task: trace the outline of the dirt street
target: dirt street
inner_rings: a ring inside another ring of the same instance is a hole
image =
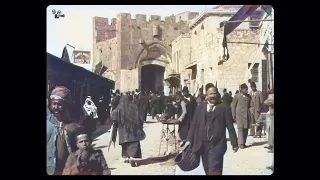
[[[273,156],[273,154],[267,153],[267,149],[265,148],[266,142],[266,138],[256,139],[248,136],[247,144],[249,147],[245,149],[240,149],[237,153],[233,153],[230,143],[228,141],[228,149],[224,158],[224,166],[223,175],[269,175],[273,173],[269,170],[265,169],[265,167],[271,165]],[[176,167],[172,159],[165,162],[139,166],[140,167],[131,167],[130,164],[124,163],[121,154],[121,146],[116,143],[115,147],[112,146],[108,153],[109,132],[102,133],[100,129],[99,134],[102,134],[96,138],[93,143],[95,148],[98,148],[102,150],[112,171],[112,175],[174,175],[175,173]],[[145,140],[141,141],[142,159],[153,157],[158,157],[160,139],[161,135],[162,124],[151,120],[151,117],[148,116],[147,121],[144,125],[144,130],[147,136]],[[166,149],[166,144],[163,142],[161,150],[162,156]],[[169,151],[174,151],[174,145],[169,146]],[[105,131],[108,129],[100,128]]]

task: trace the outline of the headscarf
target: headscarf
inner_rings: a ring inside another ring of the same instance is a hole
[[[54,88],[51,93],[50,99],[52,100],[56,100],[60,99],[69,103],[71,103],[70,90],[67,88],[63,86],[58,86]]]
[[[114,109],[115,113],[113,113],[113,120],[117,120],[122,126],[139,125],[139,118],[138,107],[134,104],[129,101],[129,97],[125,95],[120,98],[119,104],[115,110]]]

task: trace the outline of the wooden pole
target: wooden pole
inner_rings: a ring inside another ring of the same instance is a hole
[[[223,22],[226,24],[227,23],[232,23],[247,22],[255,22],[270,21],[274,21],[274,19],[262,19],[260,20],[243,20],[231,21],[227,21]]]

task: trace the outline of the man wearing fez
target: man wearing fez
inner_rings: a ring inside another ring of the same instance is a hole
[[[227,149],[226,129],[228,129],[230,139],[234,152],[237,152],[238,148],[237,137],[235,129],[234,130],[232,115],[230,107],[222,103],[218,96],[218,90],[211,82],[205,86],[206,92],[206,101],[200,103],[196,108],[192,123],[189,131],[187,141],[184,147],[190,144],[191,146],[192,152],[202,157],[203,166],[205,171],[207,175],[222,175],[223,169],[223,163],[224,155]]]
[[[188,113],[188,117],[189,115],[192,120],[194,113],[194,112],[197,105],[197,102],[195,97],[194,97],[190,94],[187,86],[184,86],[182,91],[184,98],[184,99],[188,100],[188,102],[190,105],[190,109]]]
[[[232,110],[233,118],[236,119],[237,126],[238,130],[238,143],[241,149],[247,148],[246,147],[246,141],[248,134],[248,130],[250,126],[250,121],[251,115],[250,111],[251,97],[248,93],[248,87],[245,83],[240,86],[240,93],[236,94],[233,101],[232,106]]]
[[[255,130],[255,126],[256,120],[259,118],[260,114],[260,109],[264,101],[262,92],[258,90],[257,89],[255,82],[250,82],[251,90],[252,90],[250,96],[252,97],[251,101],[250,110],[251,114],[250,131],[250,136],[255,136],[256,134]]]
[[[80,125],[73,123],[70,117],[69,110],[71,103],[70,90],[63,86],[59,86],[52,90],[50,98],[50,109],[52,113],[47,118],[47,173],[50,175],[61,175],[63,171],[66,161],[70,153],[76,151],[76,144],[74,140],[70,138],[77,128],[80,128]]]
[[[227,89],[225,88],[224,87],[223,92],[222,101],[231,108],[231,104],[233,99],[232,98],[230,94],[228,92],[227,94]]]
[[[111,111],[115,109],[118,105],[120,100],[120,92],[118,88],[112,96],[111,103]]]

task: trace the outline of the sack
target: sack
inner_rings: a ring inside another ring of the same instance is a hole
[[[186,147],[180,154],[179,153],[175,159],[175,162],[179,167],[182,171],[191,171],[195,169],[199,166],[200,162],[200,156],[192,152],[191,146],[189,144],[188,147]]]
[[[146,137],[146,135],[144,131],[143,130],[142,128],[141,131],[141,136],[140,141],[144,140]]]
[[[175,175],[206,175],[203,165],[201,155],[200,158],[200,162],[197,168],[194,169],[190,171],[185,171],[181,170],[179,166],[176,166]]]

